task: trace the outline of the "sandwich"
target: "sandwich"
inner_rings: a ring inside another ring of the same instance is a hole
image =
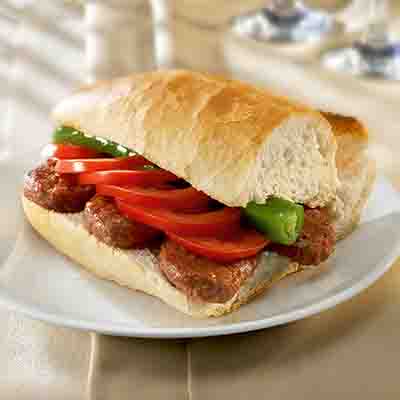
[[[317,268],[328,260],[334,251],[336,242],[350,234],[358,222],[374,181],[375,167],[367,154],[368,135],[364,125],[352,118],[314,110],[248,84],[202,73],[180,70],[171,70],[137,74],[83,87],[59,103],[52,113],[56,128],[51,143],[44,148],[44,162],[26,174],[22,198],[24,211],[33,228],[59,251],[97,276],[156,297],[178,310],[197,318],[216,317],[231,312],[263,292],[281,278],[308,268]]]

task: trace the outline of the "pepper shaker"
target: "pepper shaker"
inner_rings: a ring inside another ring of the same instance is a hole
[[[154,48],[153,19],[151,5],[148,0],[88,0],[85,5],[85,50],[87,81],[91,82],[101,79],[107,79],[131,73],[154,69],[155,65]]]

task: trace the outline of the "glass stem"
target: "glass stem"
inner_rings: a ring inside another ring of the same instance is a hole
[[[383,47],[388,44],[389,40],[388,23],[387,24],[389,9],[389,5],[387,0],[370,0],[369,5],[369,9],[368,24],[365,31],[363,35],[363,39],[364,43],[369,45],[373,47]]]
[[[301,6],[303,6],[302,1],[296,0],[270,0],[267,5],[267,7],[270,11],[271,12],[278,15],[287,15],[293,13]]]

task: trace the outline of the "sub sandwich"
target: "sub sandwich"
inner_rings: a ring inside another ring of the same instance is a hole
[[[58,250],[97,276],[157,297],[169,305],[194,317],[204,318],[229,313],[263,292],[273,283],[286,276],[312,266],[316,268],[332,255],[336,243],[355,228],[374,181],[375,167],[366,154],[368,137],[364,125],[352,118],[319,112],[245,83],[196,72],[171,70],[137,74],[84,87],[59,103],[52,114],[56,127],[51,143],[44,148],[45,161],[25,176],[22,202],[26,217],[34,228]]]

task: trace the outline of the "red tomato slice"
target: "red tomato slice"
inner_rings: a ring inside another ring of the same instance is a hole
[[[198,214],[181,213],[166,209],[156,208],[148,208],[137,206],[133,206],[122,200],[116,199],[116,203],[120,211],[129,218],[167,232],[172,232],[181,235],[201,236],[224,235],[229,234],[240,228],[239,227],[241,213],[238,208],[226,208],[216,211]]]
[[[43,149],[41,153],[42,157],[46,159],[50,158],[65,159],[90,158],[94,158],[99,156],[98,152],[92,149],[85,147],[75,145],[59,144],[47,144]]]
[[[183,189],[167,189],[167,190],[152,188],[146,188],[134,186],[122,187],[111,185],[105,185],[101,184],[96,187],[97,194],[114,197],[123,200],[131,205],[137,205],[146,207],[167,208],[178,210],[207,210],[210,200],[210,198],[205,194],[191,187]]]
[[[91,172],[82,173],[78,175],[78,180],[81,185],[85,184],[128,185],[132,184],[137,185],[149,185],[163,183],[179,179],[173,174],[167,171],[159,169],[143,170],[115,170]]]
[[[134,156],[121,158],[87,159],[82,159],[60,160],[57,163],[55,169],[57,173],[78,173],[111,170],[119,169],[120,170],[132,169],[146,165],[152,164],[142,156],[136,155]]]
[[[218,262],[228,263],[237,261],[241,259],[247,258],[255,255],[268,245],[270,241],[263,235],[254,230],[240,229],[233,234],[235,235],[230,235],[228,239],[222,239],[211,237],[183,237],[170,232],[166,234],[173,240],[190,251],[194,253]]]

